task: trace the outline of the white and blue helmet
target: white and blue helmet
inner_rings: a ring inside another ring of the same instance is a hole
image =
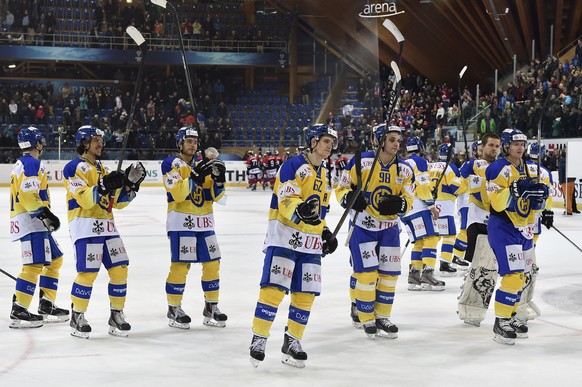
[[[41,131],[35,127],[29,126],[31,127],[22,128],[18,134],[18,144],[21,149],[27,149],[36,147],[37,143],[40,142],[44,145],[45,143],[45,138]]]
[[[310,146],[312,137],[319,141],[320,138],[324,135],[328,135],[333,137],[333,150],[337,149],[338,143],[338,138],[336,130],[335,130],[324,124],[315,124],[308,129],[305,136],[307,145]]]

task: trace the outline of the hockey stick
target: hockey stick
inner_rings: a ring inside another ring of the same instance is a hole
[[[10,278],[14,280],[15,281],[17,281],[17,278],[12,275],[4,270],[0,268],[0,272]]]
[[[179,40],[182,62],[185,73],[186,82],[188,90],[191,105],[194,115],[196,112],[195,101],[193,97],[192,84],[187,60],[185,52],[182,33],[178,13],[175,6],[169,1],[165,0],[151,0],[151,3],[160,7],[164,9],[170,8],[174,14]]]
[[[410,239],[408,239],[405,245],[401,251],[400,254],[401,259],[407,249],[407,247],[408,247],[410,243]]]
[[[463,133],[465,149],[465,155],[468,155],[468,146],[464,118],[462,106],[461,95],[461,89],[460,87],[462,78],[467,69],[467,68],[466,64],[462,69],[459,74],[458,88],[459,100],[459,105],[461,125],[461,129]]]
[[[554,226],[552,224],[552,228],[556,231],[562,236],[575,247],[581,252],[582,252],[582,249],[571,240],[558,229]]]
[[[444,169],[439,178],[432,192],[432,196],[435,201],[438,195],[438,190],[442,180],[446,173],[446,171],[449,165],[452,158],[453,150],[453,146],[450,144],[448,144],[448,148],[446,162]]]
[[[126,30],[127,33],[138,46],[142,54],[135,86],[130,110],[130,114],[129,114],[121,150],[117,167],[117,171],[120,173],[124,156],[128,142],[129,134],[131,130],[137,102],[137,99],[142,81],[145,58],[147,51],[147,45],[143,36],[134,26],[128,26]]]
[[[391,20],[387,19],[385,19],[382,24],[385,28],[389,30],[391,34],[395,37],[399,44],[399,52],[397,62],[398,65],[400,65],[400,61],[402,56],[405,40],[402,34],[396,26]]]
[[[334,231],[334,236],[336,236],[350,211],[360,191],[366,192],[368,188],[372,176],[379,159],[382,148],[383,149],[385,141],[385,135],[380,142],[364,187],[356,190],[352,198],[348,204]],[[401,85],[401,74],[397,64],[392,60],[391,65],[394,72],[396,87],[392,89],[389,105],[387,111],[386,119],[388,125],[393,112],[396,106],[396,102],[400,93]],[[348,234],[348,236],[345,244],[348,246],[355,223],[360,212],[356,212],[352,221],[352,227]]]
[[[545,99],[542,108],[541,107],[540,117],[538,121],[537,130],[538,155],[537,166],[537,178],[539,182],[541,179],[541,159],[544,155],[541,155],[541,151],[542,147],[541,142],[541,126],[543,118],[544,112],[546,108],[551,95],[549,88],[548,89],[548,94]]]

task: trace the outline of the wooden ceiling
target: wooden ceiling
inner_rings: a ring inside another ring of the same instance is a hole
[[[582,0],[398,0],[391,2],[356,0],[278,0],[288,9],[293,9],[323,37],[331,40],[371,68],[375,68],[376,55],[386,64],[397,57],[398,45],[393,36],[381,26],[383,18],[364,18],[359,16],[367,5],[385,3],[393,6],[400,13],[390,17],[405,37],[405,45],[401,64],[403,76],[407,73],[422,73],[434,82],[457,83],[460,70],[467,64],[468,70],[463,79],[467,84],[486,83],[493,79],[495,69],[506,72],[512,68],[513,54],[517,57],[518,66],[529,63],[532,55],[532,40],[533,38],[536,58],[545,58],[550,51],[550,35],[553,24],[553,51],[554,55],[582,34]]]

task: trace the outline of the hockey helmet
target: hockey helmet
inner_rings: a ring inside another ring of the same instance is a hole
[[[198,132],[197,130],[191,127],[183,127],[178,130],[178,131],[176,135],[176,142],[178,145],[182,143],[183,142],[185,138],[191,138],[189,137],[197,138],[199,137]]]
[[[402,128],[398,126],[394,125],[387,126],[387,124],[383,123],[374,127],[373,126],[372,132],[378,144],[380,144],[382,140],[382,139],[387,133],[392,132],[396,132],[400,134],[402,133]]]
[[[446,161],[448,157],[449,151],[452,145],[447,143],[442,143],[438,148],[438,159],[442,161]]]
[[[322,136],[327,135],[333,137],[333,145],[332,147],[334,150],[337,149],[338,142],[338,138],[337,133],[335,130],[324,124],[317,124],[312,126],[307,130],[306,135],[306,143],[310,146],[312,137],[319,141]]]
[[[539,149],[538,142],[534,142],[529,145],[528,153],[531,159],[536,159],[536,161],[541,153],[542,156],[545,155],[546,150],[545,145],[541,144],[541,152]]]
[[[85,125],[80,127],[77,131],[76,136],[76,146],[82,146],[82,140],[86,140],[86,141],[90,142],[93,137],[99,137],[103,138],[104,132],[100,129],[96,127],[89,125]]]
[[[22,128],[18,134],[18,144],[21,149],[27,149],[31,148],[36,147],[37,143],[40,142],[45,146],[45,138],[43,134],[35,127],[29,126],[31,127]]]
[[[504,148],[509,146],[512,142],[517,141],[522,141],[526,142],[527,141],[527,137],[521,130],[515,129],[506,129],[502,132],[501,137],[501,142]]]
[[[413,137],[409,137],[406,143],[406,148],[408,152],[419,152],[424,148],[424,144],[420,138],[416,136],[411,136]]]

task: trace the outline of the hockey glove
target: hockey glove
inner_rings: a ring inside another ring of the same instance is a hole
[[[136,162],[135,167],[132,163],[125,171],[124,181],[124,185],[131,188],[134,192],[138,192],[141,182],[146,178],[146,172],[144,167],[141,162]]]
[[[324,227],[322,234],[323,246],[322,250],[324,255],[331,254],[336,250],[338,246],[338,242],[336,238],[333,234],[328,227]]]
[[[318,199],[314,198],[306,202],[303,202],[298,205],[295,210],[295,215],[302,221],[307,224],[312,225],[317,225],[321,223],[321,219],[319,218],[318,207]]]
[[[400,214],[405,212],[407,208],[407,204],[405,200],[401,197],[396,195],[387,195],[380,198],[378,204],[378,212],[382,215],[393,215]]]
[[[361,212],[365,210],[368,204],[364,192],[360,191],[354,201],[352,207],[356,212]],[[347,208],[349,203],[353,199],[356,194],[356,185],[351,185],[352,191],[350,191],[345,195],[344,195],[340,204],[343,208]]]
[[[57,231],[60,227],[60,221],[58,217],[52,213],[48,207],[43,207],[41,212],[40,213],[37,217],[44,225],[47,229],[48,231],[52,232]]]
[[[522,178],[513,181],[509,186],[511,194],[516,199],[520,198],[527,199],[535,199],[544,200],[548,198],[549,194],[549,190],[547,185],[543,183],[533,183],[530,178]]]
[[[199,185],[203,185],[206,177],[212,173],[212,168],[213,160],[205,158],[193,167],[191,172],[191,176],[195,183]]]
[[[212,164],[212,168],[211,175],[214,181],[218,183],[225,183],[226,181],[226,175],[225,177],[226,169],[225,162],[219,159],[214,159]]]
[[[541,224],[545,226],[548,230],[549,229],[553,226],[554,216],[554,212],[550,210],[544,210],[542,213]]]
[[[123,173],[116,171],[114,171],[102,177],[101,178],[98,183],[98,192],[102,195],[106,195],[110,192],[115,190],[121,188],[124,184],[125,177]]]

